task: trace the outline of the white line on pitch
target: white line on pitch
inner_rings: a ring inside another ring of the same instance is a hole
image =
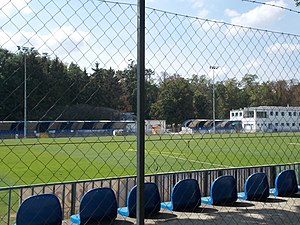
[[[182,153],[175,153],[163,152],[153,151],[149,152],[149,151],[147,152],[152,153],[160,155],[164,155],[168,157],[177,159],[182,160],[198,163],[202,164],[213,165],[223,167],[230,167],[228,166],[219,164],[204,162],[196,160],[195,160],[184,158],[173,156],[173,155],[177,154],[177,155]],[[127,149],[130,151],[135,151],[137,150],[131,149]]]
[[[300,145],[300,143],[288,143],[291,145]]]

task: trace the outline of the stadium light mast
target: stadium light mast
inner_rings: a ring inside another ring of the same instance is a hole
[[[23,138],[27,138],[27,65],[26,58],[28,53],[33,51],[34,49],[34,47],[17,46],[18,50],[22,55],[23,53],[24,59],[24,131]]]
[[[210,66],[209,69],[212,70],[212,79],[213,83],[212,92],[212,103],[213,119],[213,134],[215,134],[215,130],[216,126],[215,121],[216,118],[215,117],[216,112],[215,107],[215,74],[214,74],[215,72],[214,71],[220,68],[218,67],[220,66],[215,65],[214,66]]]

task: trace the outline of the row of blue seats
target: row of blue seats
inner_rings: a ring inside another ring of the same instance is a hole
[[[184,179],[175,184],[172,190],[170,198],[171,202],[161,202],[157,185],[154,183],[145,183],[144,190],[145,215],[150,216],[157,213],[163,208],[174,211],[192,211],[199,207],[201,203],[219,205],[229,205],[235,202],[239,198],[245,200],[263,201],[267,199],[270,194],[276,196],[292,196],[299,191],[300,187],[298,187],[297,182],[296,175],[294,170],[286,170],[279,173],[275,180],[275,188],[269,189],[268,180],[266,174],[261,172],[255,173],[248,177],[244,185],[244,192],[237,193],[237,187],[235,177],[228,175],[218,177],[211,185],[209,197],[201,197],[198,181],[194,179]],[[126,207],[117,208],[117,203],[114,191],[110,188],[105,187],[92,189],[85,193],[80,202],[79,213],[71,216],[70,221],[77,224],[84,224],[98,222],[113,222],[116,218],[118,213],[124,216],[136,217],[136,194],[137,188],[135,185],[128,194]],[[23,201],[18,210],[16,218],[16,225],[61,225],[63,216],[61,206],[57,197],[52,194],[42,194],[32,196]]]

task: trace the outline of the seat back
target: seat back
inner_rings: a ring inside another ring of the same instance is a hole
[[[110,188],[103,187],[101,188],[97,188],[90,190],[84,194],[84,195],[81,200],[80,205],[79,211],[81,224],[92,223],[98,223],[104,221],[112,222],[117,216],[117,203],[115,195],[112,189]]]
[[[173,210],[178,211],[187,211],[192,210],[198,207],[201,203],[201,195],[199,185],[197,180],[193,179],[185,179],[176,183],[172,190],[171,195],[171,201],[173,206]]]
[[[234,203],[237,199],[237,188],[236,181],[234,177],[229,175],[224,175],[226,176],[221,176],[216,179],[212,184],[210,191],[210,195],[212,199],[212,203],[215,205],[223,205],[230,204]]]
[[[41,194],[35,195],[29,197],[22,202],[17,212],[16,217],[16,225],[29,225],[27,224],[34,225],[61,225],[63,217],[60,203],[58,199],[55,195],[51,194]]]
[[[154,183],[150,183],[150,182],[144,184],[144,201],[145,209],[144,207],[145,216],[150,216],[160,211],[160,205],[161,201],[160,196],[157,185]],[[136,198],[137,186],[134,186],[131,190],[128,195],[127,201],[127,205],[129,212],[129,217],[136,217]]]
[[[253,174],[248,177],[244,185],[244,191],[248,200],[257,200],[261,201],[262,200],[266,200],[269,196],[269,185],[268,181],[267,176],[266,174],[262,172],[258,172]]]
[[[278,193],[276,194],[279,196],[283,196],[281,197],[287,196],[291,196],[299,191],[298,190],[296,175],[294,170],[285,170],[278,174],[278,175],[275,180],[275,188]]]

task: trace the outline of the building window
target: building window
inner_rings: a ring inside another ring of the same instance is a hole
[[[287,113],[290,115],[288,116],[292,116],[292,112]]]
[[[284,116],[286,114],[283,112],[281,112],[281,115]]]
[[[278,112],[275,112],[275,116],[278,116]]]
[[[286,123],[286,126],[290,126],[290,124],[288,123]]]
[[[278,126],[278,123],[275,123],[275,126]]]
[[[234,117],[234,113],[232,111],[232,117]]]
[[[293,112],[293,116],[296,116],[296,112]]]
[[[254,118],[254,111],[245,111],[244,114],[244,118]]]
[[[239,116],[242,117],[242,112],[241,113],[240,111]]]
[[[257,117],[258,118],[267,118],[267,112],[258,112],[256,113]]]
[[[281,126],[284,126],[284,123],[281,123]]]
[[[238,116],[238,112],[237,113],[236,111],[235,116]]]
[[[292,123],[293,128],[295,125],[295,123]]]
[[[270,111],[270,116],[273,116],[273,111]]]

